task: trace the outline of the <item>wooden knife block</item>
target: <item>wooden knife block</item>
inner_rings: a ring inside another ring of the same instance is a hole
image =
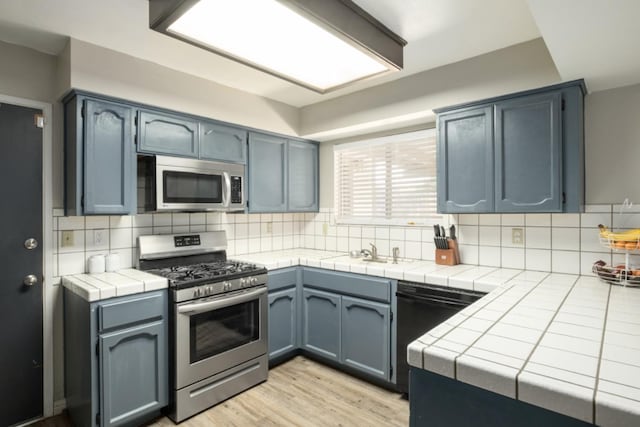
[[[448,239],[449,249],[436,249],[435,260],[436,264],[443,265],[447,265],[451,266],[456,265],[460,263],[460,259],[459,252],[456,240]]]

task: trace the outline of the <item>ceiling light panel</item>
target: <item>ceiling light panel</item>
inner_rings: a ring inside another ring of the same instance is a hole
[[[373,54],[360,41],[354,42],[341,31],[330,31],[321,26],[317,18],[298,13],[298,9],[289,7],[283,2],[276,0],[198,0],[200,1],[174,2],[181,7],[174,8],[172,16],[156,29],[178,38],[219,53],[322,93],[362,79],[399,69],[397,65],[384,60],[379,54]],[[322,24],[332,29],[330,24]]]

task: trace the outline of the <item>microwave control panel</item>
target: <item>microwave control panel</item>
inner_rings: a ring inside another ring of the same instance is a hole
[[[242,197],[242,177],[238,176],[231,176],[231,203],[236,204],[240,204],[243,202]]]

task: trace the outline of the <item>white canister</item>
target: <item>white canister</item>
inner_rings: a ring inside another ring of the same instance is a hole
[[[105,265],[106,261],[104,255],[94,255],[89,258],[88,263],[88,270],[90,274],[96,274],[105,272]]]
[[[118,253],[111,253],[106,256],[105,261],[105,268],[106,272],[112,272],[117,271],[120,267],[120,257]]]

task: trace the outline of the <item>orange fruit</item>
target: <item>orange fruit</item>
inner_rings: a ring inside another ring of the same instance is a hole
[[[626,245],[627,242],[623,241],[618,241],[614,242],[614,247],[618,249],[624,249]]]
[[[625,247],[625,249],[630,250],[636,249],[638,245],[637,242],[626,242]]]

